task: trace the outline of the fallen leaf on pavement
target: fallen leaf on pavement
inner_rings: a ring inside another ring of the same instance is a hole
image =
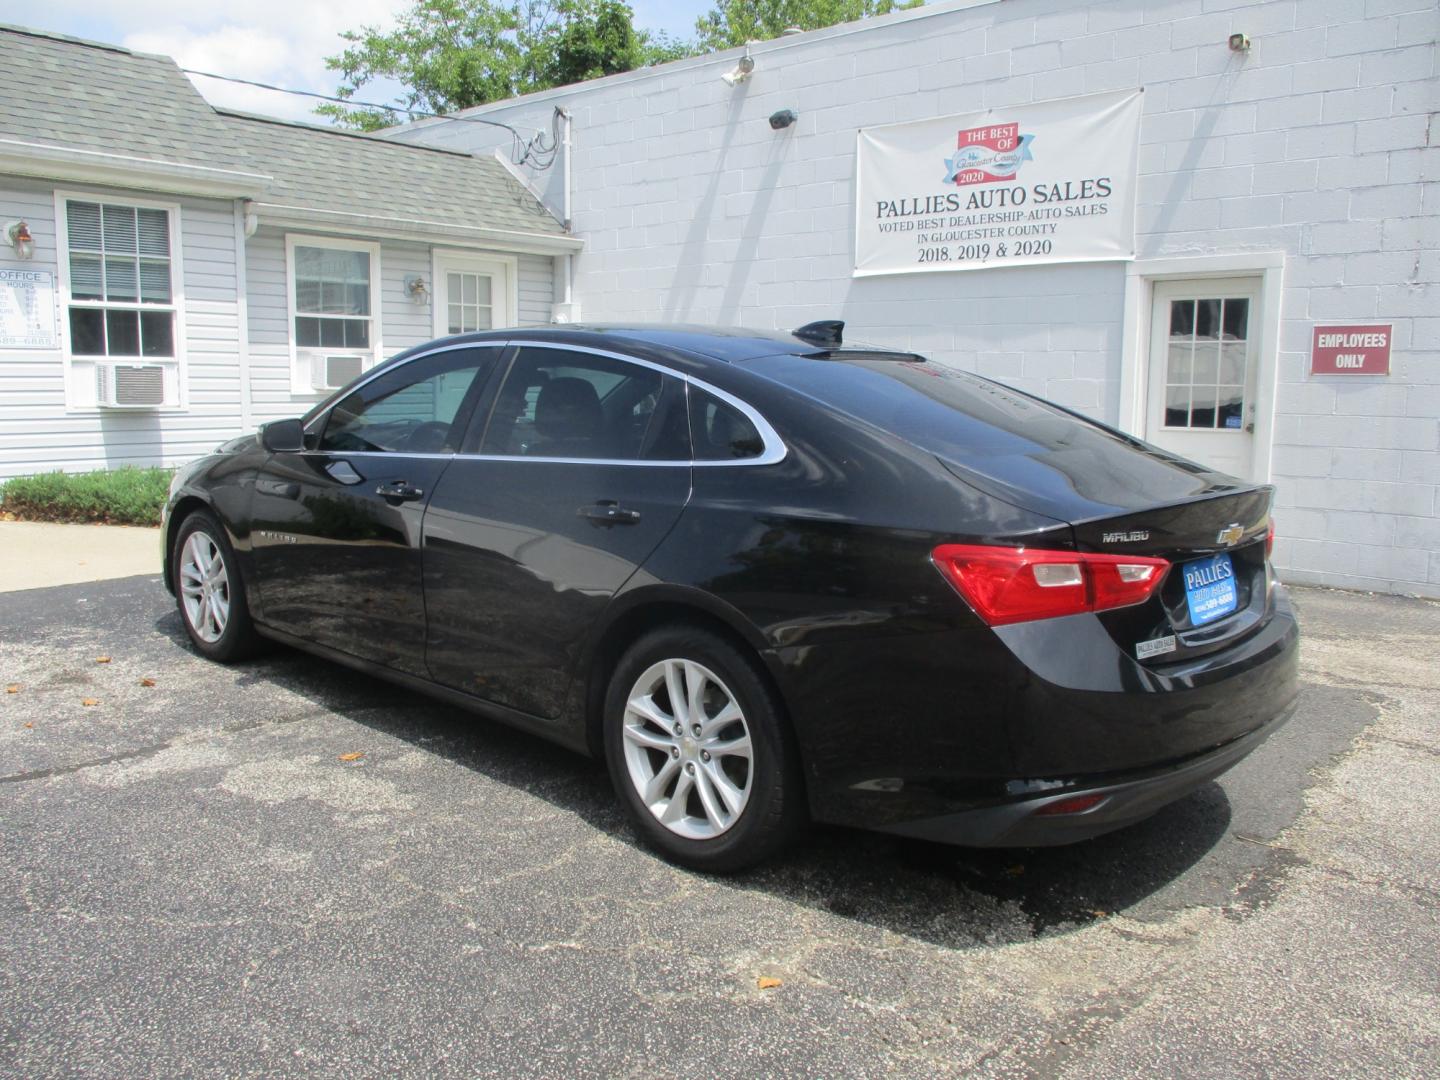
[[[90,698],[86,698],[81,701],[82,706],[89,707],[96,706],[100,703],[98,699]]]
[[[25,722],[22,726],[26,728],[33,729],[33,722]]]
[[[8,684],[5,691],[8,694],[16,694],[21,690],[20,684]]]
[[[360,759],[364,757],[364,752],[351,752],[349,753],[341,754],[338,759],[343,762],[352,762]]]
[[[1108,913],[1106,911],[1097,909],[1092,912],[1093,916],[1098,919],[1099,918],[1106,918]]]
[[[153,687],[156,685],[156,681],[152,678],[144,677],[139,680],[139,685],[143,687]]]
[[[107,664],[111,662],[111,657],[107,655],[97,656],[95,662],[101,664]]]
[[[760,976],[757,980],[757,987],[763,990],[777,988],[783,985],[782,980],[777,978],[765,976]]]

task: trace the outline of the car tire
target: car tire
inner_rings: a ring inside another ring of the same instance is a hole
[[[231,663],[255,655],[262,643],[249,613],[245,586],[226,531],[215,516],[208,511],[196,510],[186,517],[176,534],[171,561],[172,583],[183,626],[194,647],[207,658],[224,663]]]
[[[807,818],[799,757],[780,702],[754,655],[704,628],[682,625],[654,631],[637,640],[622,656],[609,683],[603,714],[604,747],[612,784],[642,837],[668,860],[701,871],[721,873],[742,869],[773,855],[796,835]],[[677,713],[670,691],[679,688],[680,708]]]

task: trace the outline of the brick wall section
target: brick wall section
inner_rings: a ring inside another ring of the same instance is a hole
[[[483,116],[547,128],[556,104],[575,117],[574,228],[588,243],[577,265],[577,295],[587,319],[625,318],[790,327],[818,317],[844,317],[853,336],[916,349],[1110,420],[1117,418],[1125,267],[1102,264],[852,279],[854,136],[857,127],[1113,89],[1145,87],[1137,223],[1140,258],[1280,250],[1286,252],[1274,466],[1281,537],[1276,560],[1292,579],[1440,596],[1440,168],[1436,47],[1440,18],[1434,0],[1006,0],[984,4],[931,4],[925,17],[895,16],[859,32],[838,29],[757,46],[755,78],[734,90],[718,79],[734,59],[686,62],[486,109]],[[1311,327],[1317,320],[1394,322],[1391,377],[1310,377],[1307,370]],[[406,129],[396,137],[476,148],[498,144],[480,125],[442,121]],[[772,133],[764,118],[783,107],[801,114],[790,133]],[[535,181],[556,206],[562,178],[558,167]],[[1225,40],[1237,30],[1252,36],[1249,55],[1230,53]]]

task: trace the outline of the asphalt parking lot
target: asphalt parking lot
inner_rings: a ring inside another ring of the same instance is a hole
[[[669,867],[635,845],[599,764],[288,650],[229,669],[194,656],[158,579],[141,577],[0,595],[0,706],[0,1072],[7,1076],[962,1076],[1434,1076],[1440,1066],[1440,670],[1440,604],[1297,589],[1304,634],[1304,702],[1296,719],[1232,773],[1140,826],[1069,849],[980,853],[823,829],[786,859],[738,878],[710,879]]]

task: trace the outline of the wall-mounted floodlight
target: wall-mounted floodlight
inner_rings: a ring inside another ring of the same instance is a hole
[[[790,109],[782,109],[770,115],[769,122],[771,128],[778,131],[788,128],[794,124],[798,118],[796,112]]]
[[[1251,41],[1247,34],[1238,32],[1230,35],[1228,41],[1229,49],[1234,52],[1245,53],[1249,52],[1251,48]]]
[[[755,68],[755,61],[751,54],[747,42],[745,55],[738,61],[735,68],[721,76],[722,80],[728,85],[733,87],[749,80]]]

